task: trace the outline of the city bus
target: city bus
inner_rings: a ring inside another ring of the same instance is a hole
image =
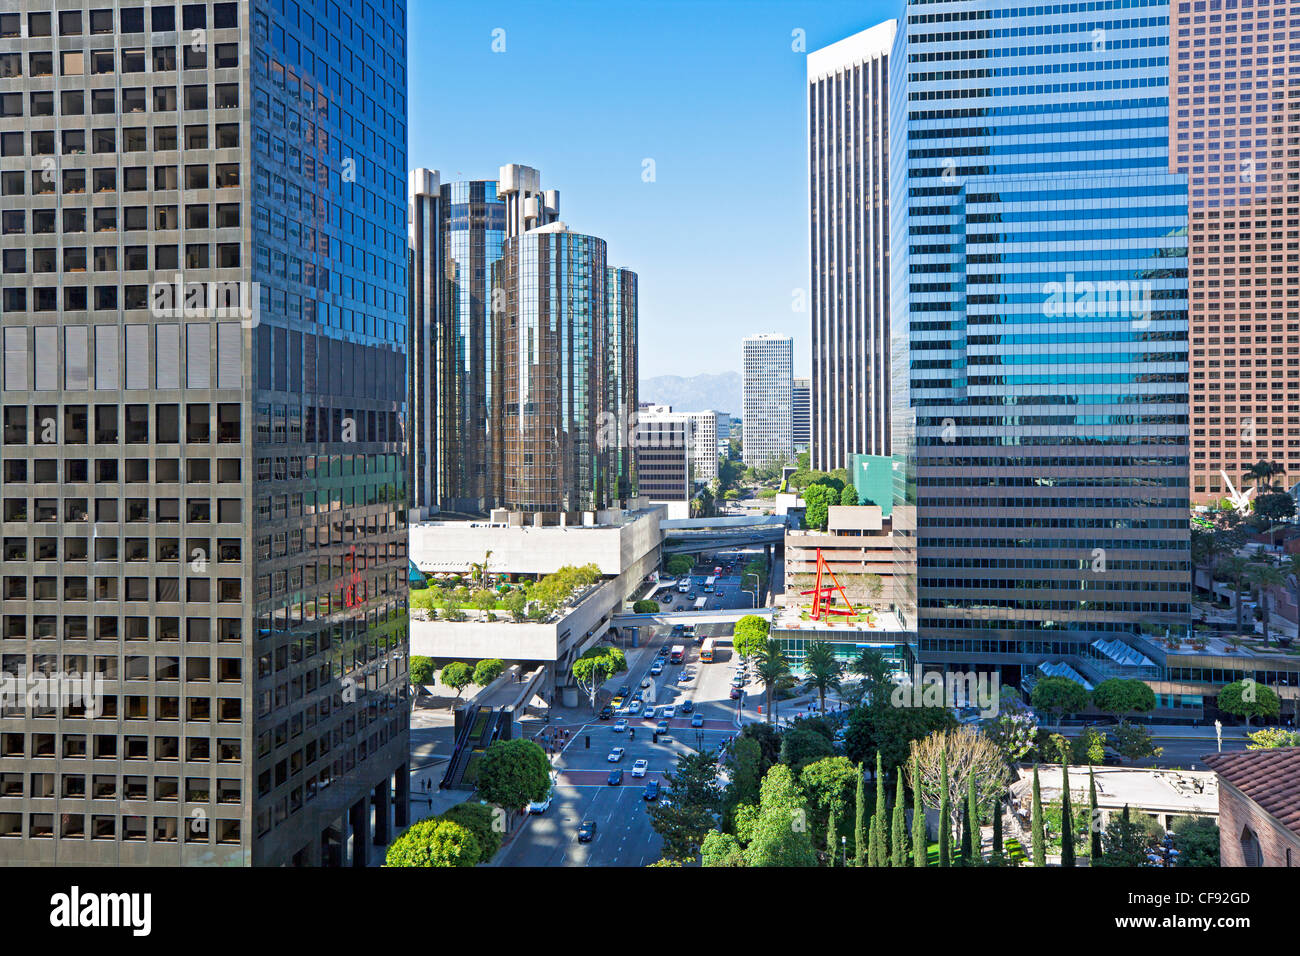
[[[682,664],[685,653],[685,646],[679,644],[672,646],[670,654],[670,664]]]
[[[710,594],[715,592],[716,577],[714,576],[707,577],[703,587],[703,593]]]
[[[703,663],[711,663],[714,659],[714,645],[713,638],[706,638],[701,645],[699,660]]]
[[[707,598],[701,597],[696,599],[693,610],[698,611],[702,611],[706,609],[707,602]]]

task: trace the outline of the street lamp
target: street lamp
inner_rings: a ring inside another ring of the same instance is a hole
[[[740,590],[744,593],[751,595],[753,599],[753,608],[757,610],[757,594],[760,581],[759,574],[750,572],[752,573],[742,573],[741,578],[741,585]],[[756,582],[755,589],[752,591],[743,588],[744,579],[751,576],[755,578]]]
[[[847,867],[847,837],[841,834],[841,841],[843,856],[843,866]]]

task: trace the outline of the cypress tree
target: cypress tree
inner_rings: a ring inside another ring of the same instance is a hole
[[[1062,767],[1063,776],[1062,787],[1062,824],[1061,847],[1061,867],[1075,867],[1073,820],[1070,799],[1068,771],[1068,765],[1063,762]]]
[[[837,855],[838,851],[837,840],[838,822],[835,810],[832,808],[829,815],[826,841],[827,863],[828,867],[835,867],[837,864]]]
[[[890,854],[888,841],[887,818],[886,814],[887,808],[885,794],[881,754],[877,751],[876,760],[876,806],[871,825],[877,830],[876,837],[876,847],[877,855],[872,865],[878,867],[888,867],[890,863]]]
[[[913,866],[924,867],[928,865],[928,845],[924,810],[921,793],[921,780],[919,759],[913,754],[913,806],[912,829]]]
[[[995,801],[993,812],[993,853],[1000,859],[1003,852],[1002,811],[1001,799]]]
[[[904,793],[901,769],[896,780],[896,789],[892,820],[891,846],[892,854],[892,867],[903,867],[907,865],[907,848],[904,809]]]
[[[879,866],[879,833],[878,822],[874,814],[869,824],[868,846],[867,859],[867,866],[874,868]]]
[[[961,866],[972,866],[971,840],[971,823],[969,803],[963,799],[961,813],[961,839],[958,851],[956,865]]]
[[[861,766],[859,772],[856,791],[855,844],[855,866],[862,867],[867,865],[868,843],[868,821],[865,792],[865,785]]]
[[[970,854],[967,865],[979,866],[982,862],[982,843],[979,811],[974,774],[968,774],[967,815],[967,826],[970,836],[969,842]]]
[[[1096,865],[1103,854],[1099,812],[1095,782],[1095,776],[1090,765],[1089,770],[1090,779],[1089,800],[1090,861],[1090,865]]]
[[[941,753],[941,788],[939,814],[939,867],[950,867],[950,852],[951,830],[949,787],[950,782],[946,758],[946,747]]]
[[[1033,778],[1032,791],[1031,829],[1032,839],[1032,862],[1035,867],[1046,867],[1045,838],[1038,769],[1035,765]]]

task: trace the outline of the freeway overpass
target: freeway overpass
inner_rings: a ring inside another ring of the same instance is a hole
[[[733,624],[742,617],[753,614],[766,617],[770,620],[779,609],[771,607],[762,607],[754,609],[713,610],[678,612],[665,611],[639,614],[614,614],[611,619],[611,626],[618,627],[660,625],[671,626],[675,624],[693,625],[700,624]]]
[[[662,521],[660,527],[664,535],[663,552],[668,553],[700,553],[756,546],[770,547],[782,545],[787,524],[785,516],[775,515],[735,516],[700,519],[685,519]]]

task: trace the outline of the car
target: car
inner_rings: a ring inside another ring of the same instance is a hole
[[[680,709],[683,714],[690,714],[694,709],[694,705],[692,701],[688,699],[683,701],[680,705]]]
[[[638,699],[634,699],[629,705],[627,709],[629,714],[634,716],[641,712],[642,705],[642,701]]]
[[[666,604],[672,602],[673,598],[673,592],[666,592],[659,597],[660,602]]]
[[[612,728],[614,732],[619,733],[625,732],[628,727],[628,721],[624,717],[615,722]]]
[[[669,726],[667,721],[661,719],[656,726],[656,732],[662,735],[668,733]]]
[[[647,783],[643,791],[643,799],[647,801],[654,801],[658,799],[659,793],[659,782],[651,780]]]
[[[694,601],[697,596],[695,592],[690,592],[688,595],[688,600]]]
[[[615,769],[610,771],[608,778],[608,785],[613,786],[621,785],[623,778],[623,773],[622,769]]]
[[[597,826],[595,820],[584,820],[580,826],[577,837],[579,843],[588,843],[592,841],[596,832]]]
[[[616,709],[624,705],[626,701],[626,695],[620,694],[610,700],[610,706]]]
[[[1104,753],[1102,762],[1104,766],[1123,766],[1123,761],[1119,756],[1110,752]]]
[[[702,727],[704,722],[703,716],[699,713],[695,713],[691,719],[691,728],[697,728]]]
[[[658,656],[662,657],[670,652],[671,648],[671,643],[665,642],[660,648]],[[674,630],[674,633],[679,633],[678,631]]]
[[[608,756],[608,762],[620,762],[625,753],[625,748],[621,747],[613,747]]]
[[[730,689],[729,698],[732,700],[740,699],[742,692],[741,688],[734,686]]]
[[[624,683],[619,688],[616,695],[621,698],[626,698],[631,694],[631,689],[628,684]]]
[[[639,759],[633,763],[631,771],[632,777],[644,777],[648,769],[648,760],[644,759]]]
[[[661,661],[656,661],[652,666],[650,670],[650,675],[660,675],[663,671],[663,665]]]
[[[554,793],[553,788],[543,800],[530,802],[527,809],[531,815],[539,815],[544,813],[551,805]]]
[[[675,709],[673,705],[669,705],[661,708],[660,713],[660,717],[664,719],[672,719],[675,715]]]
[[[608,720],[612,718],[614,713],[614,708],[610,705],[605,705],[599,713],[598,718],[601,720]]]
[[[734,688],[741,688],[748,682],[742,674],[738,674],[731,679],[731,686]]]
[[[689,682],[693,679],[693,675],[688,670],[683,670],[677,679],[677,683],[685,683]]]

